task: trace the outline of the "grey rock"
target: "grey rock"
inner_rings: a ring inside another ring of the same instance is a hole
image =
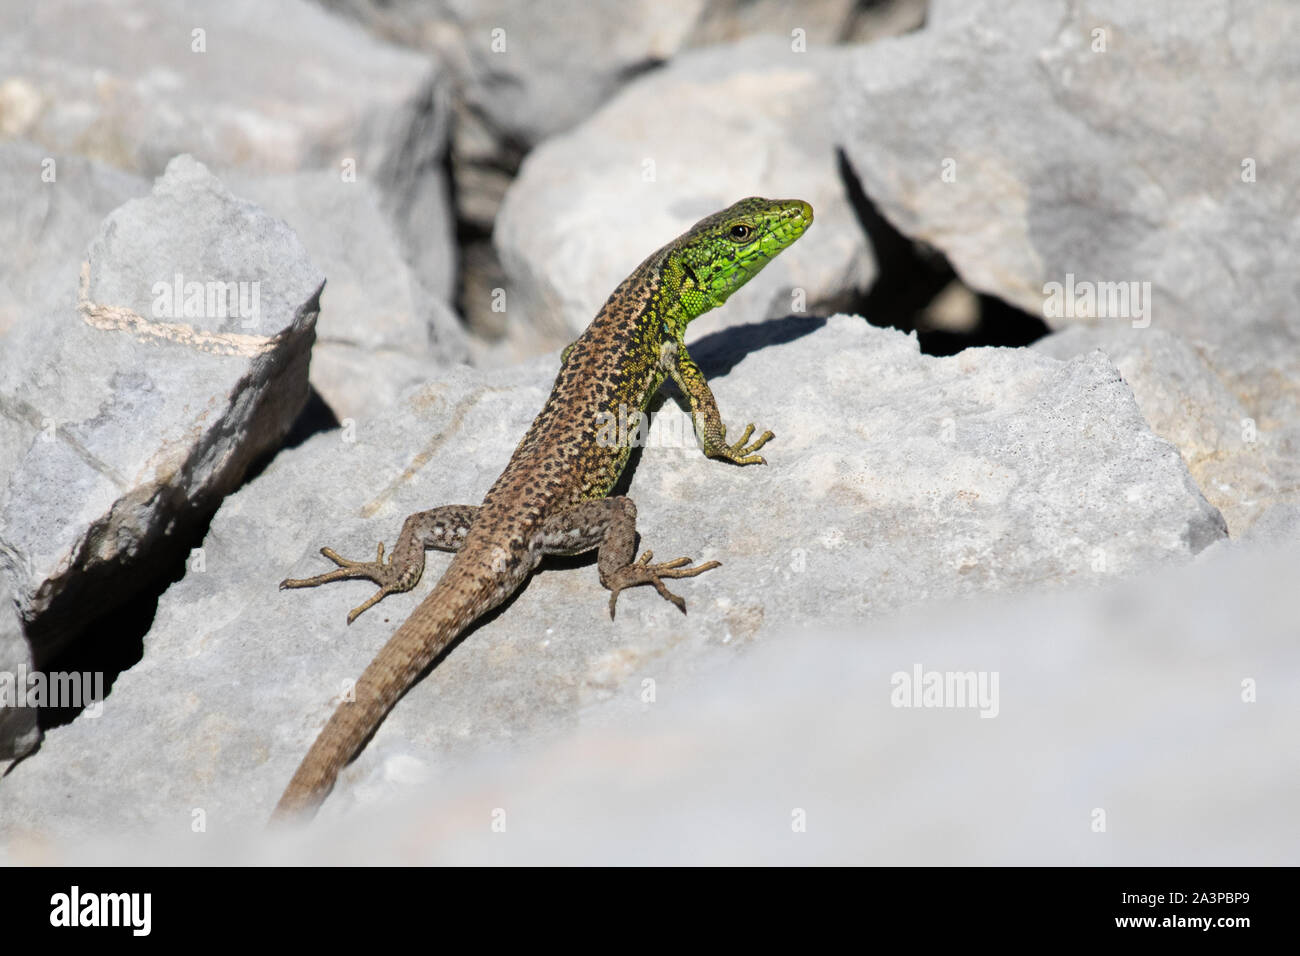
[[[79,267],[86,247],[106,215],[126,201],[149,193],[148,180],[78,156],[53,155],[32,143],[15,140],[0,143],[0,207],[6,211],[0,218],[0,248],[6,251],[0,259],[0,338],[25,316],[39,315],[56,308],[75,309]]]
[[[914,31],[923,27],[927,20],[931,0],[883,0],[883,2],[871,2],[856,5],[846,34],[841,42],[861,44]]]
[[[998,596],[920,608],[827,633],[817,626],[765,639],[748,653],[687,669],[663,657],[632,670],[616,698],[597,714],[589,708],[572,734],[524,753],[484,759],[413,785],[400,804],[369,807],[266,848],[251,834],[238,850],[209,843],[177,854],[177,840],[157,836],[146,860],[172,856],[344,863],[498,864],[1141,865],[1290,865],[1300,853],[1294,806],[1300,769],[1290,757],[1300,725],[1294,702],[1300,690],[1294,623],[1300,613],[1300,548],[1245,550],[1094,589],[1025,597]],[[998,716],[983,720],[976,709],[892,707],[897,675],[911,675],[918,664],[925,670],[998,675]],[[97,857],[110,863],[122,846],[107,841]],[[490,828],[504,812],[505,835]]]
[[[793,42],[817,52],[838,41],[862,41],[911,29],[924,18],[925,0],[894,0],[866,5],[847,0],[819,0],[795,3],[788,0],[637,0],[558,0],[538,5],[496,0],[467,4],[445,0],[327,0],[326,5],[366,25],[376,36],[433,53],[448,69],[456,92],[452,99],[451,164],[454,173],[456,214],[469,235],[490,233],[509,185],[528,149],[585,121],[630,82],[693,48],[731,43],[751,35],[770,35],[788,51]],[[490,305],[490,290],[499,286],[500,267],[487,243],[473,239],[463,245],[461,302],[468,324],[480,334],[497,340],[502,332]],[[647,119],[676,116],[690,122],[683,110],[697,105],[679,99],[668,109],[655,103]],[[545,337],[538,343],[515,343],[510,358],[548,348]]]
[[[247,202],[235,198],[200,163],[185,155],[171,162],[147,198],[132,200],[108,216],[89,248],[78,309],[61,309],[22,323],[10,333],[0,362],[0,459],[6,465],[0,500],[0,570],[8,574],[38,657],[50,655],[85,624],[87,606],[101,613],[130,597],[155,570],[151,564],[193,530],[241,480],[251,462],[278,444],[307,398],[307,368],[322,277],[289,227]]]
[[[771,264],[722,310],[699,320],[704,332],[748,319],[786,315],[799,309],[791,290],[801,289],[804,309],[815,310],[867,286],[875,275],[873,259],[843,188],[829,126],[829,80],[845,55],[832,49],[793,53],[788,39],[754,38],[737,44],[684,54],[663,70],[639,79],[572,133],[549,140],[529,155],[499,214],[493,239],[508,275],[510,325],[551,344],[565,344],[580,333],[619,282],[655,247],[669,241],[701,218],[749,195],[805,199],[814,205],[817,220],[805,236]],[[574,170],[581,170],[583,190],[572,189]]]
[[[453,232],[442,166],[448,137],[444,72],[433,59],[380,42],[353,24],[303,0],[237,0],[215,5],[199,0],[178,0],[164,4],[141,0],[49,0],[38,5],[0,4],[0,132],[25,137],[56,153],[77,153],[152,178],[175,154],[192,153],[221,177],[235,170],[266,173],[352,169],[379,185],[415,270],[433,295],[449,300],[456,275]]]
[[[797,0],[716,0],[707,5],[698,24],[691,32],[688,43],[692,47],[703,47],[729,43],[751,36],[774,35],[789,41],[797,39],[811,47],[843,43],[865,43],[881,37],[902,33],[920,26],[924,21],[926,0],[889,0],[861,3],[856,0],[821,0],[805,3]]]
[[[1293,625],[1299,613],[1300,548],[1242,551],[1089,590],[1011,598],[1002,596],[920,608],[827,633],[817,626],[767,639],[748,653],[688,670],[661,657],[631,671],[616,699],[597,714],[588,709],[572,735],[508,758],[487,759],[408,787],[409,795],[396,805],[370,807],[264,850],[249,837],[242,852],[210,844],[198,852],[215,861],[224,855],[339,863],[547,864],[1128,865],[1289,865],[1300,853],[1294,805],[1300,770],[1290,755],[1300,726],[1294,703],[1300,684]],[[892,707],[897,674],[911,675],[918,664],[925,670],[998,675],[998,716],[983,720],[976,710]],[[165,859],[177,842],[157,838],[151,856]],[[504,811],[505,835],[490,827]]]
[[[1147,865],[1290,865],[1300,852],[1293,802],[1300,774],[1290,755],[1300,726],[1293,703],[1300,691],[1294,624],[1300,613],[1300,548],[1219,549],[1212,558],[1094,589],[1033,596],[994,596],[919,608],[823,634],[818,627],[767,635],[741,655],[719,646],[710,660],[683,660],[682,645],[636,665],[604,705],[579,710],[571,730],[533,748],[482,756],[403,785],[401,799],[322,818],[303,831],[241,830],[214,814],[205,833],[193,833],[189,814],[150,819],[144,832],[103,829],[74,838],[34,839],[14,828],[0,845],[0,863],[612,864]],[[926,670],[998,674],[998,717],[982,720],[977,710],[893,707],[895,678],[919,665]],[[804,832],[793,830],[797,810],[807,819]],[[1094,831],[1098,810],[1104,812],[1105,832]],[[410,772],[394,759],[393,777]]]
[[[1277,477],[1288,469],[1286,448],[1280,448],[1276,432],[1262,429],[1215,365],[1215,351],[1196,347],[1175,333],[1152,327],[1141,329],[1108,327],[1076,326],[1042,339],[1033,348],[1063,360],[1100,348],[1115,365],[1132,388],[1139,407],[1154,432],[1176,445],[1204,496],[1222,512],[1233,537],[1244,534],[1264,512],[1291,503],[1300,505],[1300,492]]]
[[[1115,368],[1098,353],[1066,363],[1024,350],[976,349],[944,360],[920,355],[914,338],[839,316],[769,322],[708,337],[695,350],[732,428],[751,420],[776,432],[766,467],[728,468],[700,455],[686,415],[670,400],[661,407],[630,484],[643,544],[661,556],[721,560],[724,567],[676,585],[690,606],[686,617],[646,588],[625,594],[612,624],[594,568],[542,570],[505,609],[472,632],[400,703],[344,777],[322,813],[334,820],[418,780],[449,773],[472,757],[535,748],[601,716],[600,704],[636,696],[642,675],[695,672],[797,628],[858,628],[892,610],[936,599],[1097,583],[1189,558],[1224,534],[1221,516],[1199,495],[1174,447],[1150,433]],[[204,542],[204,570],[192,571],[163,595],[139,665],[121,674],[96,724],[81,719],[50,732],[40,754],[0,782],[1,832],[87,834],[170,821],[185,828],[198,807],[216,829],[260,823],[343,691],[427,590],[447,559],[435,553],[416,593],[389,598],[345,628],[345,613],[372,592],[365,582],[281,593],[274,582],[326,570],[322,544],[350,557],[369,557],[380,538],[391,545],[406,514],[438,504],[479,501],[545,397],[556,365],[553,355],[520,369],[485,373],[457,366],[382,414],[281,453],[259,477],[226,499]],[[126,764],[130,775],[100,769]]]
[[[531,146],[586,119],[637,73],[666,61],[688,47],[730,42],[758,32],[781,35],[789,42],[792,30],[801,28],[805,40],[813,46],[836,42],[854,29],[854,0],[822,0],[796,4],[783,0],[673,0],[669,2],[565,0],[536,5],[490,0],[468,4],[442,0],[327,0],[324,4],[365,24],[375,35],[436,53],[455,74],[466,107],[485,122],[491,134]]]
[[[482,234],[490,231],[501,201],[525,151],[548,136],[566,130],[587,117],[634,75],[670,58],[687,43],[707,0],[676,0],[666,9],[662,2],[599,2],[562,0],[537,6],[492,0],[467,5],[453,0],[377,2],[370,0],[327,0],[326,5],[364,24],[375,36],[426,51],[446,66],[455,92],[451,99],[450,159],[455,178],[457,218]],[[491,329],[492,311],[476,301],[466,307],[471,327]],[[467,249],[467,266],[472,269],[481,250]],[[472,288],[480,284],[477,273],[466,283]]]
[[[1300,296],[1300,280],[1287,267],[1300,243],[1293,170],[1285,161],[1300,148],[1300,125],[1287,107],[1300,95],[1300,64],[1287,25],[1300,26],[1300,9],[1282,0],[1231,8],[1205,0],[1163,0],[1137,5],[1112,0],[1080,6],[1058,0],[936,1],[930,25],[919,32],[859,49],[842,79],[838,118],[847,152],[868,193],[901,229],[944,250],[967,283],[1042,315],[1046,284],[1073,272],[1079,280],[1141,280],[1153,283],[1152,322],[1189,333],[1242,322],[1276,324]],[[1256,182],[1242,182],[1243,159],[1256,159]],[[942,162],[954,159],[956,182],[941,180]],[[1106,50],[1095,53],[1093,30],[1101,30]],[[1191,72],[1202,80],[1191,86],[1181,79]]]
[[[1300,54],[1291,38],[1300,28],[1300,6],[1281,0],[1230,6],[1212,0],[1068,3],[1063,0],[939,0],[924,31],[860,48],[842,79],[837,114],[843,145],[868,194],[901,231],[943,250],[966,283],[1044,317],[1049,325],[1146,326],[1178,333],[1210,359],[1215,375],[1279,452],[1272,476],[1280,488],[1300,488],[1300,275],[1293,266],[1300,254],[1300,181],[1293,158],[1300,150]],[[1100,282],[1143,295],[1143,308],[1088,304],[1082,290],[1101,293]],[[1081,310],[1058,309],[1066,284],[1073,283]],[[942,178],[948,160],[956,181]]]
[[[1277,503],[1266,508],[1247,530],[1244,536],[1245,541],[1249,543],[1259,543],[1271,546],[1288,545],[1300,540],[1300,502],[1291,500]]]
[[[452,309],[424,288],[403,258],[403,248],[388,217],[381,212],[382,197],[368,180],[342,181],[336,172],[312,171],[278,176],[237,175],[225,178],[232,191],[255,202],[290,225],[301,238],[313,262],[327,277],[312,353],[311,384],[340,419],[365,415],[396,400],[405,389],[436,376],[439,365],[463,361],[469,356],[465,331]]]
[[[4,576],[0,574],[0,683],[16,688],[22,675],[32,671],[31,649],[23,631],[18,610]],[[7,699],[6,691],[0,686],[0,773],[7,762],[30,752],[40,740],[36,709],[26,706],[17,706],[19,701]]]

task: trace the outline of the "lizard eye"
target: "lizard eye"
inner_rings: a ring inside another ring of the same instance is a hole
[[[730,238],[737,241],[745,241],[750,237],[752,230],[749,225],[741,223],[735,225],[730,229],[729,234]]]

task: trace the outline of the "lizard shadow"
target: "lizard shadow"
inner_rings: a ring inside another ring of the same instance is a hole
[[[787,316],[733,326],[709,334],[688,346],[691,355],[707,379],[711,381],[728,374],[747,356],[764,348],[786,344],[817,331],[826,325],[827,317],[793,314]],[[689,401],[671,380],[666,381],[651,404],[650,411],[653,416],[670,397],[688,417],[691,412]],[[625,485],[630,479],[631,463],[619,482]],[[626,494],[625,490],[611,493]]]
[[[728,374],[739,362],[752,353],[768,347],[786,344],[813,333],[826,325],[827,317],[793,314],[788,316],[732,326],[709,334],[687,347],[708,380]]]

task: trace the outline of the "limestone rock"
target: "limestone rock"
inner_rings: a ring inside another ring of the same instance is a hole
[[[194,529],[240,481],[251,462],[278,444],[307,398],[307,366],[323,279],[288,226],[232,195],[200,163],[184,155],[168,165],[149,197],[130,201],[108,216],[89,249],[77,308],[57,309],[22,323],[9,334],[0,362],[0,460],[6,464],[0,496],[0,570],[8,574],[39,659],[45,659],[80,629],[90,606],[99,614],[132,596],[161,554]]]
[[[227,180],[232,191],[255,202],[290,225],[300,237],[313,262],[326,276],[311,363],[311,384],[338,418],[363,417],[394,401],[410,387],[437,376],[439,366],[466,360],[469,353],[465,332],[455,312],[423,286],[404,259],[402,246],[389,219],[381,212],[383,198],[369,181],[344,182],[336,173],[312,171],[279,175],[235,175]]]
[[[1177,446],[1204,496],[1222,512],[1233,537],[1245,533],[1266,510],[1288,503],[1300,505],[1300,495],[1278,477],[1294,467],[1274,431],[1262,429],[1215,366],[1215,351],[1197,347],[1180,336],[1162,329],[1076,326],[1039,340],[1034,349],[1064,360],[1098,349],[1107,355],[1133,389],[1137,403],[1154,432]]]
[[[39,4],[0,4],[0,135],[25,137],[55,155],[78,154],[148,177],[157,176],[174,155],[190,152],[222,178],[234,171],[269,174],[321,169],[367,177],[377,184],[416,272],[433,295],[449,301],[454,287],[455,253],[443,165],[448,123],[444,70],[435,60],[376,40],[360,28],[306,0],[235,0],[215,5],[198,0],[47,0]]]
[[[843,189],[829,123],[829,81],[845,54],[831,50],[792,51],[788,39],[758,38],[681,56],[663,70],[640,79],[572,133],[551,139],[529,155],[502,208],[493,237],[509,279],[509,320],[552,344],[565,344],[582,331],[619,282],[653,249],[675,238],[699,219],[749,195],[805,199],[813,205],[817,218],[810,230],[720,310],[698,320],[701,333],[740,321],[818,309],[868,285],[874,276],[874,261]],[[575,169],[582,169],[583,190],[570,189]]]
[[[74,309],[83,253],[105,217],[124,202],[149,193],[148,180],[82,157],[53,155],[24,140],[0,141],[0,207],[6,211],[0,218],[0,248],[6,251],[0,259],[0,339],[24,317],[43,313],[54,308]]]
[[[661,556],[721,560],[723,567],[673,585],[690,605],[686,617],[648,588],[625,593],[613,623],[591,559],[539,572],[504,610],[471,632],[403,699],[343,778],[322,812],[327,821],[476,757],[533,747],[601,715],[600,703],[635,698],[641,677],[733,665],[738,652],[798,628],[862,630],[886,612],[938,599],[1096,583],[1187,559],[1224,535],[1221,516],[1199,495],[1174,447],[1151,434],[1114,366],[1097,353],[1066,363],[1024,350],[976,349],[945,360],[919,355],[914,338],[841,317],[776,321],[716,334],[697,344],[696,353],[733,428],[751,420],[776,432],[765,467],[731,468],[701,456],[686,417],[671,400],[660,407],[630,484],[643,545]],[[348,432],[325,433],[279,455],[264,473],[225,501],[205,540],[206,573],[189,573],[162,597],[141,664],[120,675],[100,717],[51,730],[41,753],[0,782],[9,833],[31,830],[86,834],[188,818],[191,807],[204,807],[212,826],[259,824],[345,689],[428,589],[448,558],[435,553],[416,592],[387,598],[347,628],[343,617],[373,591],[364,581],[298,591],[276,591],[278,579],[325,571],[322,544],[350,557],[370,557],[378,539],[391,545],[406,514],[442,503],[478,502],[547,395],[556,361],[551,356],[518,371],[481,373],[460,366]],[[130,776],[107,770],[127,763]]]

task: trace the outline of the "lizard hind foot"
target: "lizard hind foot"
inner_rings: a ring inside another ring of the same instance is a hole
[[[322,547],[319,552],[338,566],[335,570],[304,579],[285,579],[278,584],[280,589],[315,587],[332,581],[355,579],[368,579],[383,586],[391,579],[391,571],[388,565],[384,563],[384,544],[380,542],[377,549],[377,557],[375,561],[355,561],[344,558],[329,547]]]
[[[648,584],[652,585],[662,597],[674,604],[682,613],[686,613],[686,601],[667,588],[662,579],[691,577],[720,566],[719,561],[710,561],[692,566],[690,557],[683,557],[652,565],[653,551],[647,550],[639,559],[616,572],[609,585],[611,592],[609,604],[610,617],[614,620],[618,595],[625,588]]]
[[[314,587],[334,581],[360,579],[370,580],[379,586],[378,590],[368,599],[348,613],[347,621],[350,626],[360,615],[390,594],[403,592],[412,588],[420,576],[407,568],[395,567],[391,561],[385,562],[385,547],[381,541],[377,547],[377,554],[374,561],[355,561],[343,557],[329,547],[320,548],[321,554],[339,566],[335,569],[306,579],[286,579],[279,584],[280,589]]]

